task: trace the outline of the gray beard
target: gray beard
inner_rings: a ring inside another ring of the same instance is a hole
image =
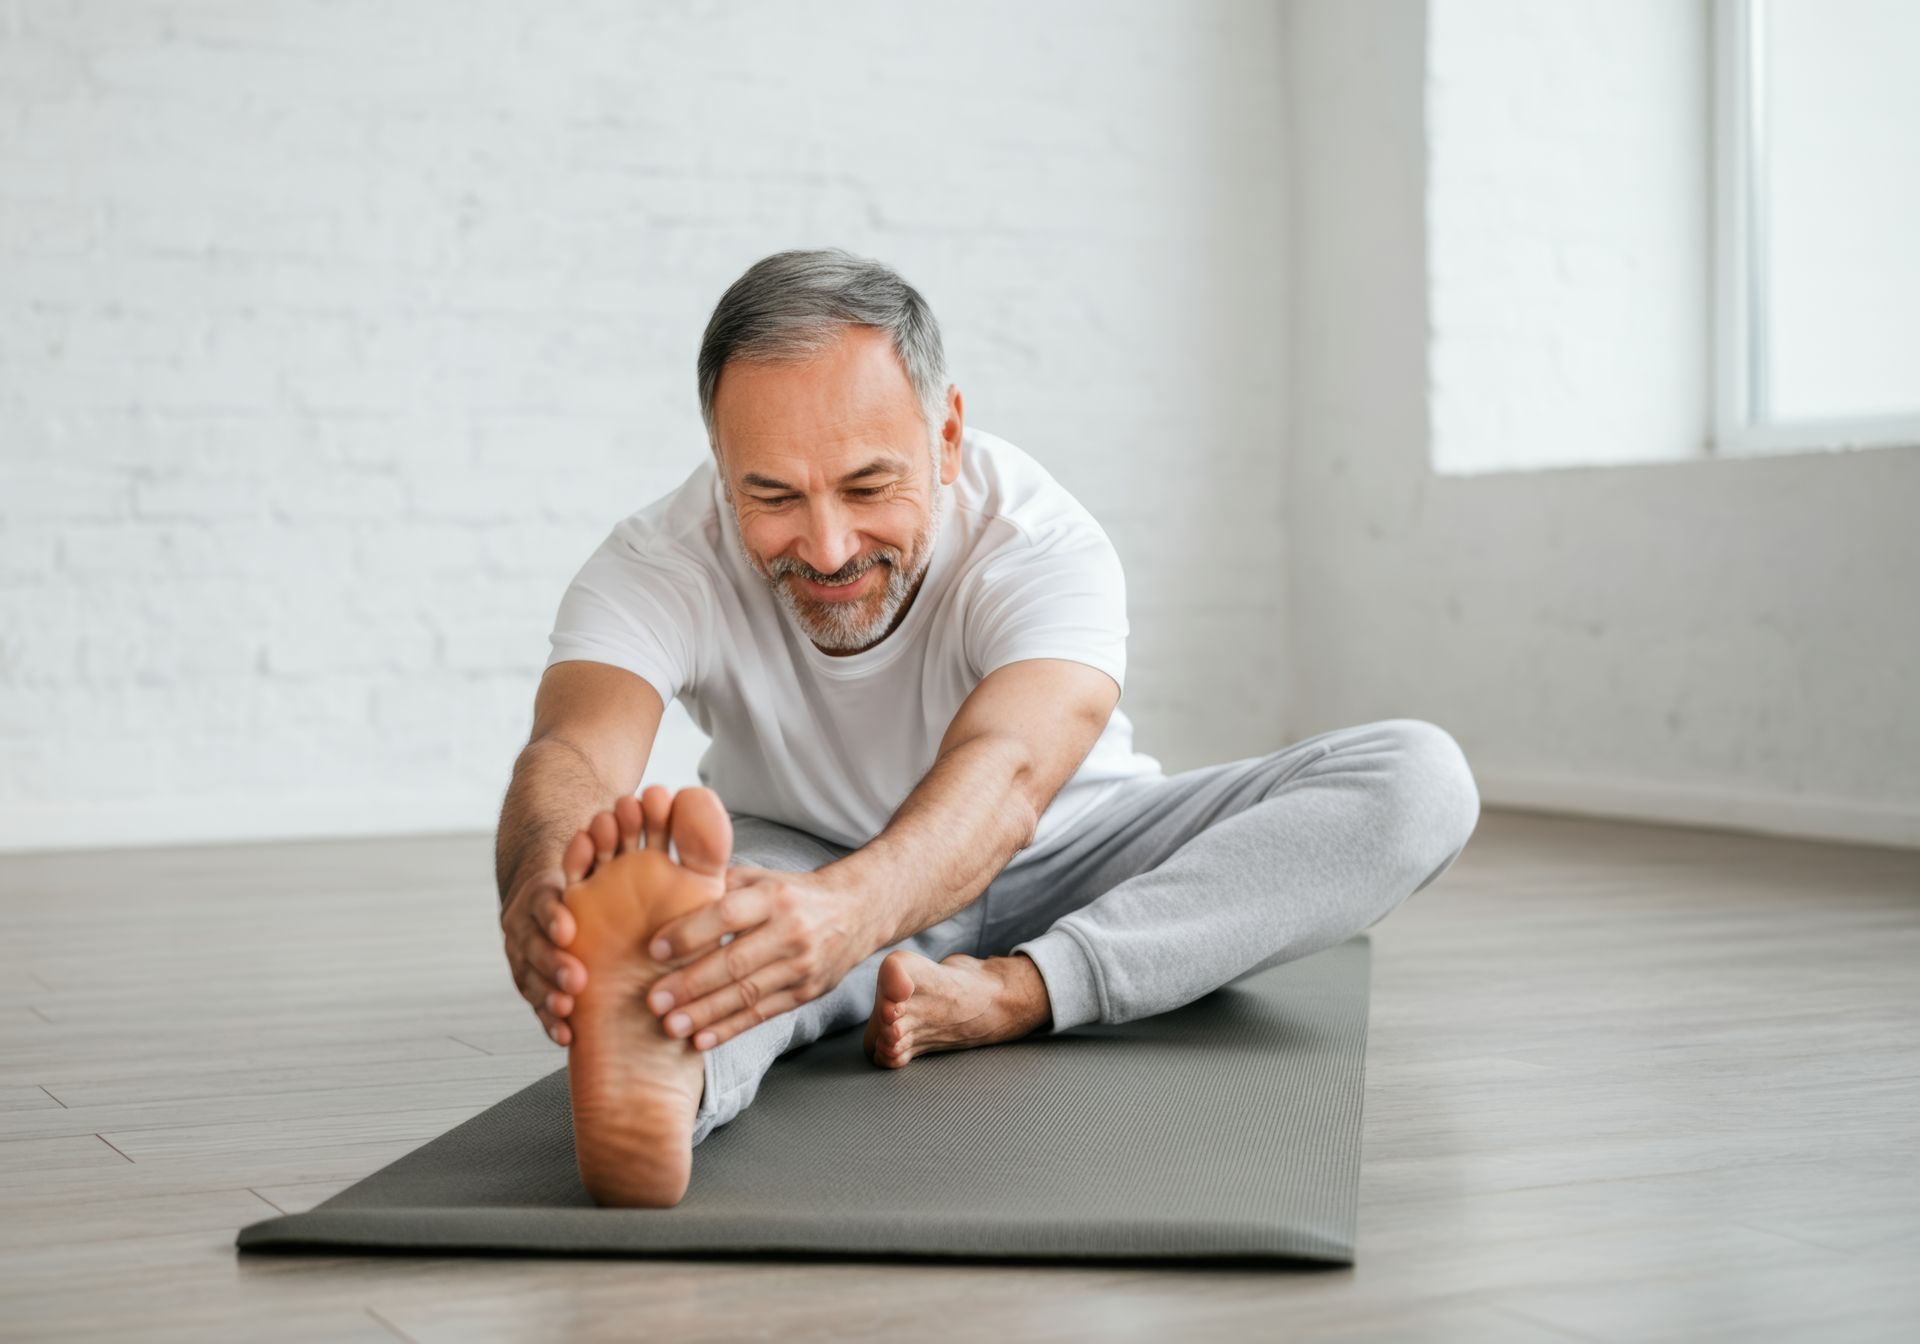
[[[895,547],[878,547],[832,575],[824,575],[794,558],[782,557],[763,567],[747,548],[742,534],[738,543],[751,568],[766,580],[779,603],[802,632],[820,648],[837,652],[859,652],[882,639],[928,570],[939,537],[951,486],[939,483],[937,474],[931,517],[913,540],[914,561],[910,571],[901,569],[903,558]],[[871,606],[872,598],[850,603],[815,602],[801,597],[786,576],[797,575],[824,584],[841,584],[857,578],[878,563],[887,566],[885,586],[877,608]]]

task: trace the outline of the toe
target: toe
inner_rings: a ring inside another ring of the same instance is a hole
[[[889,955],[882,963],[877,978],[878,992],[897,1006],[904,1005],[913,995],[915,984],[910,969],[910,954],[903,951],[898,951]]]
[[[618,825],[612,812],[605,810],[594,817],[588,829],[592,839],[597,863],[605,863],[615,855],[618,841]]]
[[[663,854],[667,852],[671,809],[673,796],[672,791],[661,785],[652,785],[644,790],[639,799],[643,815],[646,847],[660,850]]]
[[[584,830],[576,833],[563,854],[562,869],[567,881],[571,884],[583,880],[593,862],[595,846],[592,837]]]
[[[620,854],[630,852],[640,847],[642,826],[642,811],[638,798],[625,796],[616,801],[613,811],[618,833]]]
[[[705,876],[720,878],[724,876],[731,848],[732,831],[730,818],[717,793],[705,786],[681,789],[673,798],[670,826],[670,837],[680,865]]]
[[[883,1062],[883,1057],[889,1047],[883,1033],[886,1029],[877,1014],[871,1016],[863,1035],[863,1050],[870,1061],[877,1063]]]

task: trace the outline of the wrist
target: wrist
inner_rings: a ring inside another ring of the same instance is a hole
[[[865,950],[860,959],[898,940],[897,913],[886,902],[887,885],[870,881],[868,866],[860,857],[864,851],[856,851],[815,870],[814,877],[841,909],[843,918]]]

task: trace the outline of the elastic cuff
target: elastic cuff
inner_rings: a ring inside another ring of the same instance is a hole
[[[696,1111],[694,1127],[691,1138],[692,1145],[697,1146],[714,1128],[719,1106],[720,1087],[717,1078],[716,1059],[718,1048],[703,1052],[703,1094]]]
[[[1031,959],[1041,974],[1049,996],[1052,1018],[1051,1034],[1058,1034],[1078,1026],[1101,1021],[1103,1016],[1097,969],[1087,951],[1067,929],[1057,925],[1038,938],[1014,946],[1008,954],[1024,953]]]

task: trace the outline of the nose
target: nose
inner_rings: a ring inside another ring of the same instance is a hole
[[[860,543],[849,512],[833,501],[810,506],[808,524],[798,553],[801,560],[823,575],[833,575],[860,553]]]

